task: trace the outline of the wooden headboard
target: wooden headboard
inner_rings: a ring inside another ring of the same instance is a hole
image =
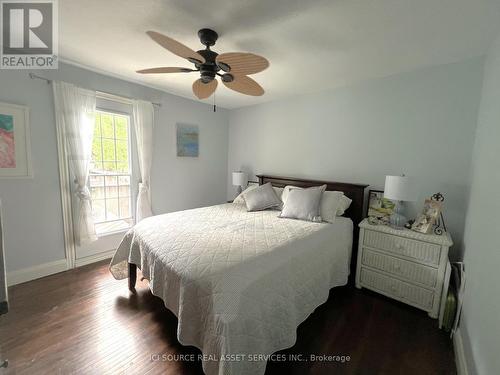
[[[370,185],[336,182],[315,180],[303,179],[291,177],[274,176],[261,174],[263,175],[257,175],[260,185],[270,182],[274,187],[284,187],[287,185],[291,185],[305,188],[315,186],[327,185],[326,190],[331,191],[342,191],[352,202],[349,208],[343,216],[348,217],[352,220],[354,225],[353,238],[353,246],[351,258],[351,263],[350,282],[353,282],[356,269],[356,264],[358,244],[358,239],[359,229],[358,224],[363,220],[364,194],[364,189]]]

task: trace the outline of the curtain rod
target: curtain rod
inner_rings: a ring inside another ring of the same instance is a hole
[[[97,96],[99,96],[104,99],[109,99],[111,100],[116,99],[120,100],[126,104],[131,104],[134,99],[129,97],[126,97],[107,92],[100,91],[96,91]],[[33,73],[29,73],[29,77],[32,79],[37,79],[45,81],[49,84],[53,81],[51,80],[41,76],[39,76]],[[161,103],[157,103],[153,102],[152,104],[157,107],[161,107]]]

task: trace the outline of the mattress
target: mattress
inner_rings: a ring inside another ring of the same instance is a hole
[[[340,217],[333,223],[315,223],[277,217],[278,211],[247,212],[243,204],[230,203],[155,216],[143,220],[126,233],[111,262],[110,271],[116,279],[127,278],[127,262],[138,265],[149,284],[153,294],[161,298],[165,304],[178,318],[177,336],[180,343],[200,348],[203,368],[207,375],[221,374],[256,375],[264,374],[267,356],[279,350],[293,346],[296,340],[296,329],[316,308],[327,300],[330,288],[347,284],[351,252],[353,225],[350,219]]]

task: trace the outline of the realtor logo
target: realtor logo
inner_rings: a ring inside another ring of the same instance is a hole
[[[33,0],[29,1],[11,0],[0,0],[1,42],[0,69],[57,69],[58,40],[57,35],[57,0]]]

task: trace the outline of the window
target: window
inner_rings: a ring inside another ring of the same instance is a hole
[[[92,201],[92,208],[96,231],[98,235],[121,231],[130,227],[133,223],[131,204],[131,166],[129,132],[130,117],[126,115],[107,112],[96,111],[95,126],[92,150],[92,158],[89,179]]]

